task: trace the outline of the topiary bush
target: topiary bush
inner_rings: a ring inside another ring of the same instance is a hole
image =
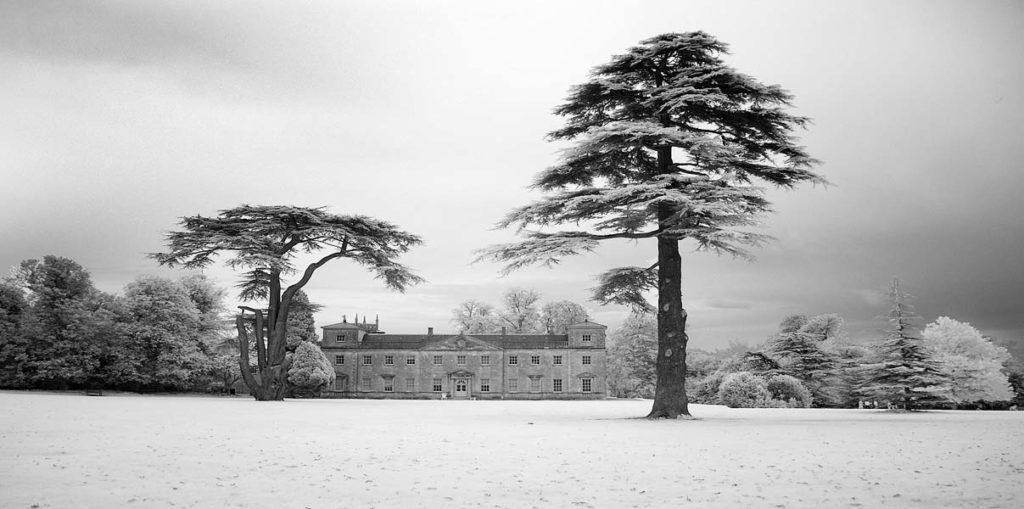
[[[787,403],[787,406],[795,408],[810,408],[813,399],[811,392],[797,379],[788,375],[775,375],[768,380],[766,387],[769,392],[772,399]]]
[[[740,372],[727,375],[720,385],[718,395],[721,402],[731,408],[751,408],[768,407],[771,397],[763,379],[748,372]]]
[[[303,392],[317,394],[323,389],[333,383],[335,378],[334,370],[328,358],[316,344],[304,340],[297,347],[292,357],[292,363],[287,376],[289,381],[299,393]]]

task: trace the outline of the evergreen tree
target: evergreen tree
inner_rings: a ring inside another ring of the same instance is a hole
[[[325,388],[333,384],[336,377],[333,366],[318,345],[308,341],[301,341],[291,355],[292,361],[288,373],[288,380],[294,387],[294,395],[318,395]]]
[[[779,325],[779,333],[783,334],[795,332],[799,330],[808,323],[808,317],[803,314],[795,314],[785,317]]]
[[[887,292],[887,296],[892,305],[889,315],[886,336],[877,347],[881,358],[880,363],[866,366],[867,372],[866,382],[860,392],[865,395],[888,400],[898,407],[909,410],[925,405],[948,402],[949,382],[939,363],[934,361],[920,338],[915,335],[915,323],[918,319],[909,303],[909,296],[903,292],[898,279],[894,278]]]
[[[830,389],[828,379],[832,376],[837,365],[835,357],[821,347],[820,341],[813,335],[802,331],[780,334],[774,337],[770,344],[771,351],[779,361],[778,373],[791,376],[797,379],[812,392],[815,404],[822,405],[831,403],[835,398]]]
[[[573,141],[562,161],[538,175],[533,186],[549,194],[544,199],[511,212],[498,225],[504,227],[516,226],[528,237],[524,241],[487,248],[481,257],[505,263],[505,273],[536,263],[551,266],[564,257],[594,250],[601,241],[613,239],[657,239],[657,264],[613,269],[600,276],[594,299],[604,303],[626,304],[643,311],[657,310],[657,390],[649,418],[689,415],[685,386],[687,333],[681,290],[682,263],[679,247],[680,240],[694,241],[698,249],[749,257],[745,247],[762,243],[766,236],[737,230],[755,223],[771,206],[754,180],[790,189],[803,182],[821,180],[811,169],[815,162],[794,139],[792,129],[805,125],[808,119],[785,112],[793,97],[778,86],[764,84],[725,65],[719,56],[727,52],[727,45],[702,32],[664,34],[646,40],[593,71],[591,79],[571,91],[568,100],[554,111],[567,118],[566,126],[551,133],[551,139]],[[569,225],[569,231],[522,231],[531,225],[539,227]],[[644,298],[644,292],[657,290],[658,304],[652,307]]]
[[[796,321],[789,317],[780,324],[780,332],[769,340],[769,351],[779,363],[779,368],[773,372],[791,376],[799,380],[812,393],[815,405],[824,406],[837,403],[837,398],[832,383],[837,374],[837,356],[826,347],[826,341],[838,336],[843,320],[836,314],[827,314],[805,319],[798,329],[793,332],[792,328]]]
[[[865,346],[845,343],[838,343],[831,348],[836,357],[837,369],[837,376],[831,381],[830,385],[834,392],[837,404],[844,407],[851,408],[857,407],[860,401],[859,387],[864,386],[867,382],[864,371],[860,369],[861,365],[871,364],[878,360],[873,357],[875,353],[872,349]]]
[[[292,305],[292,309],[289,314],[288,321],[287,350],[294,351],[302,341],[315,343],[319,342],[319,337],[315,323],[314,314],[322,309],[322,305],[311,302],[305,292],[301,290],[295,293]]]
[[[369,269],[390,288],[400,291],[423,280],[395,260],[421,241],[418,237],[398,229],[395,225],[366,216],[330,214],[323,209],[288,206],[243,206],[221,211],[217,217],[194,216],[182,218],[182,230],[167,234],[169,252],[151,254],[161,265],[201,268],[211,265],[218,254],[227,253],[233,255],[226,263],[233,268],[246,270],[240,286],[242,299],[266,302],[265,308],[242,307],[243,314],[236,316],[240,369],[242,377],[255,399],[262,401],[283,399],[287,391],[287,375],[290,362],[287,352],[288,319],[297,292],[305,286],[320,267],[335,259],[347,258]],[[297,256],[326,251],[326,255],[307,265],[295,281],[287,285],[287,277],[300,271],[295,266]],[[249,371],[249,345],[255,345],[259,378]]]

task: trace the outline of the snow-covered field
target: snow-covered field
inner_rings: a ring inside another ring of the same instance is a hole
[[[696,405],[691,408],[698,420],[650,421],[639,418],[649,409],[650,401],[414,401],[302,400],[260,404],[246,398],[114,395],[91,397],[72,394],[0,392],[0,507],[273,507],[277,508],[462,507],[510,508],[641,507],[1024,507],[1024,412],[951,411],[904,414],[873,410],[735,409]]]

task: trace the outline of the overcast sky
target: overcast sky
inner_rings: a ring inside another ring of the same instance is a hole
[[[778,238],[753,263],[684,250],[684,302],[690,314],[691,347],[712,349],[732,341],[761,342],[786,314],[840,312],[854,338],[875,336],[886,307],[877,294],[893,276],[900,276],[926,321],[944,315],[970,322],[987,334],[1024,340],[1024,8],[1024,2],[697,2],[363,1],[288,2],[74,1],[0,1],[0,268],[49,254],[71,257],[89,269],[99,289],[116,293],[137,274],[181,275],[158,266],[144,254],[164,249],[163,236],[183,215],[208,214],[244,203],[328,206],[332,212],[365,214],[392,221],[426,241],[403,260],[429,281],[403,294],[392,293],[350,262],[335,262],[321,270],[307,289],[313,301],[326,305],[318,324],[338,322],[343,314],[380,314],[382,329],[397,333],[450,329],[451,308],[470,298],[498,303],[503,292],[515,286],[538,289],[546,299],[583,301],[596,321],[617,327],[629,311],[586,301],[595,275],[613,266],[643,264],[657,257],[653,242],[611,244],[591,255],[568,259],[555,270],[535,268],[501,279],[494,264],[469,265],[477,248],[515,238],[492,227],[505,212],[540,196],[526,188],[536,173],[555,162],[558,147],[543,138],[562,121],[550,112],[592,68],[641,40],[660,33],[705,30],[731,45],[727,63],[767,83],[778,83],[795,94],[795,113],[815,119],[801,139],[834,186],[770,192],[778,213],[768,217],[764,231]],[[206,271],[224,286],[235,284],[234,274],[221,267]]]

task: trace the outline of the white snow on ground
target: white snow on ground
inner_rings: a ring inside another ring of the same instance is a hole
[[[487,508],[792,507],[1024,507],[1024,412],[949,411],[903,414],[874,410],[744,409],[692,405],[697,420],[649,421],[638,417],[649,411],[650,401],[423,401],[295,400],[259,404],[248,398],[114,395],[95,397],[73,394],[0,392],[0,507],[261,507],[290,508],[483,507]]]

